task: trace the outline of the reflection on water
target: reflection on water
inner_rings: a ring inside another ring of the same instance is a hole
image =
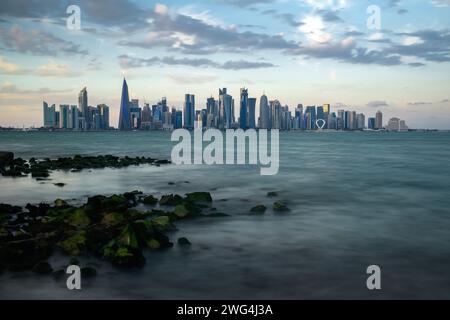
[[[0,202],[24,205],[28,202],[50,201],[59,198],[77,201],[95,194],[113,194],[137,189],[157,195],[211,190],[218,210],[233,215],[229,218],[182,222],[178,224],[179,231],[172,234],[173,240],[184,235],[194,244],[187,250],[176,246],[170,251],[147,254],[147,265],[141,270],[123,272],[94,259],[83,261],[98,264],[100,271],[96,279],[83,282],[82,292],[70,292],[59,282],[29,274],[0,274],[0,298],[234,298],[239,299],[288,298],[450,298],[450,215],[449,182],[450,133],[371,134],[361,133],[334,133],[312,134],[291,133],[280,135],[280,173],[276,176],[260,176],[258,168],[250,166],[135,167],[123,169],[106,169],[71,173],[57,172],[52,174],[51,181],[40,183],[30,178],[1,178]],[[170,157],[171,146],[169,133],[115,133],[0,133],[0,149],[11,151],[22,157],[54,157],[81,154],[143,155],[164,158]],[[263,216],[247,216],[248,210],[256,204],[270,206],[274,200],[284,200],[291,209],[290,213],[279,215],[270,210]],[[369,292],[366,288],[366,268],[374,263],[382,267],[382,292]],[[55,254],[51,263],[56,266],[67,264],[67,258]],[[268,191],[278,191],[279,197],[272,199],[266,197]],[[53,186],[58,182],[67,183],[64,188]]]

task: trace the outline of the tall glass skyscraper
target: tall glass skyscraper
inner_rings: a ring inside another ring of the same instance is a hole
[[[125,131],[126,130],[131,130],[131,125],[130,102],[128,88],[127,83],[125,78],[123,82],[120,110],[119,124],[118,126],[119,130]]]
[[[240,125],[239,127],[244,130],[248,128],[247,122],[248,106],[248,89],[242,88],[241,88],[240,93],[240,120],[239,118]]]
[[[184,128],[191,130],[195,129],[194,128],[195,116],[195,95],[190,94],[186,94],[185,96],[184,111],[183,109],[184,117]]]
[[[248,128],[253,129],[257,128],[256,127],[255,113],[256,111],[256,98],[249,98],[248,101]]]
[[[80,111],[82,115],[81,122],[82,120],[82,129],[86,130],[90,129],[91,123],[89,115],[90,114],[88,104],[88,96],[87,89],[85,86],[80,92],[78,98],[78,106]]]
[[[261,129],[269,129],[271,128],[270,109],[268,99],[266,95],[262,95],[260,99],[260,125],[259,125]]]

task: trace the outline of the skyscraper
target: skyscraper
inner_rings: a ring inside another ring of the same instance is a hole
[[[248,118],[247,116],[248,122],[248,128],[253,129],[257,128],[256,127],[256,118],[255,120],[256,114],[255,116],[256,110],[256,98],[249,98],[248,101]]]
[[[81,120],[82,124],[82,129],[86,130],[90,129],[90,125],[91,125],[89,109],[88,104],[88,96],[87,89],[85,86],[80,92],[78,98],[78,104],[79,112],[80,110],[82,117],[78,119]]]
[[[233,114],[234,110],[233,105],[233,101],[232,96],[227,93],[227,88],[222,88],[224,89],[219,89],[219,128],[222,129],[231,129],[233,121]]]
[[[314,106],[308,106],[306,109],[305,114],[309,115],[308,117],[307,130],[315,130],[316,128],[316,119],[317,121],[316,114],[316,107]]]
[[[244,88],[241,88],[240,93],[240,116],[239,120],[240,124],[239,127],[244,130],[248,128],[247,122],[248,106],[248,89]]]
[[[131,125],[130,102],[128,88],[126,80],[124,79],[123,83],[120,110],[118,129],[123,131],[130,130],[131,130]]]
[[[271,121],[272,119],[271,129],[281,129],[281,105],[279,101],[277,100],[275,100],[270,102],[271,106]]]
[[[378,111],[376,114],[375,129],[379,130],[383,128],[383,115],[381,111]]]
[[[195,95],[190,94],[186,94],[185,96],[184,109],[183,111],[184,115],[184,128],[191,130],[195,129],[194,128],[195,116]]]
[[[60,122],[59,120],[60,125],[59,127],[63,129],[67,129],[72,126],[70,125],[69,124],[69,115],[70,111],[69,109],[69,105],[60,105],[60,113],[59,111],[60,118]]]
[[[97,106],[98,112],[98,114],[100,118],[100,130],[107,130],[110,128],[109,119],[109,108],[108,106],[104,104],[101,104]]]
[[[267,96],[265,94],[261,96],[260,101],[260,128],[263,129],[270,129],[271,127],[270,113],[270,109]]]
[[[43,118],[44,128],[54,128],[56,125],[56,113],[55,106],[53,105],[50,107],[48,107],[48,103],[44,101],[43,104]]]

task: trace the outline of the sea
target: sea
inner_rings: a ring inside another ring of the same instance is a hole
[[[142,269],[123,271],[93,257],[81,258],[82,265],[92,265],[98,269],[97,278],[82,280],[82,290],[69,291],[64,281],[56,281],[50,276],[40,276],[30,273],[0,273],[0,299],[330,299],[450,299],[450,132],[419,132],[397,133],[375,132],[280,132],[280,167],[277,176],[261,176],[259,167],[254,165],[191,165],[143,166],[120,169],[85,170],[81,172],[53,172],[49,181],[37,181],[31,177],[21,178],[0,177],[0,202],[24,206],[28,203],[50,202],[59,198],[78,204],[97,194],[110,195],[135,190],[159,196],[172,193],[183,194],[195,191],[211,191],[216,209],[230,215],[223,218],[209,218],[177,222],[177,231],[168,234],[174,243],[180,237],[186,237],[193,243],[188,249],[177,245],[165,252],[145,252],[147,263]],[[146,156],[170,160],[173,145],[170,132],[32,132],[0,132],[0,150],[14,152],[16,157],[54,158],[77,155],[91,155]],[[368,290],[368,266],[380,266],[381,290]],[[283,201],[291,210],[285,213],[275,213],[271,208],[274,201]],[[68,258],[57,253],[49,261],[54,267],[67,265]],[[249,215],[249,210],[260,203],[270,209],[262,216]],[[268,192],[275,192],[279,195],[273,198],[267,196]],[[66,183],[62,189],[53,183]]]

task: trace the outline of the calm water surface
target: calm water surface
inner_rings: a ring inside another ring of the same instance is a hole
[[[170,235],[175,240],[182,235],[188,237],[193,244],[188,250],[176,246],[170,251],[146,254],[148,264],[141,270],[123,272],[95,259],[85,259],[82,263],[92,263],[99,268],[99,274],[95,279],[83,282],[83,290],[69,293],[64,284],[46,276],[6,273],[0,276],[0,298],[64,298],[122,298],[195,299],[199,298],[270,299],[324,298],[450,298],[450,133],[415,133],[397,134],[375,133],[286,133],[280,136],[280,172],[277,176],[264,177],[259,175],[259,168],[252,166],[173,166],[158,167],[145,166],[122,169],[104,169],[74,173],[56,172],[51,175],[52,181],[40,183],[30,178],[0,178],[0,202],[22,205],[61,198],[76,202],[83,201],[88,195],[120,193],[137,189],[157,195],[211,190],[217,209],[232,215],[227,218],[183,222],[176,224],[179,230]],[[169,133],[159,132],[50,133],[38,132],[0,132],[0,150],[12,151],[23,158],[107,154],[169,158],[172,146]],[[270,207],[275,200],[284,200],[292,211],[286,214],[274,214],[270,209],[263,217],[248,216],[248,210],[258,203]],[[370,293],[366,288],[366,267],[374,263],[382,268],[382,291]],[[61,266],[67,263],[68,258],[56,255],[50,259],[53,266]],[[278,199],[266,198],[267,191],[278,191]],[[53,186],[57,182],[67,183],[63,189]]]

